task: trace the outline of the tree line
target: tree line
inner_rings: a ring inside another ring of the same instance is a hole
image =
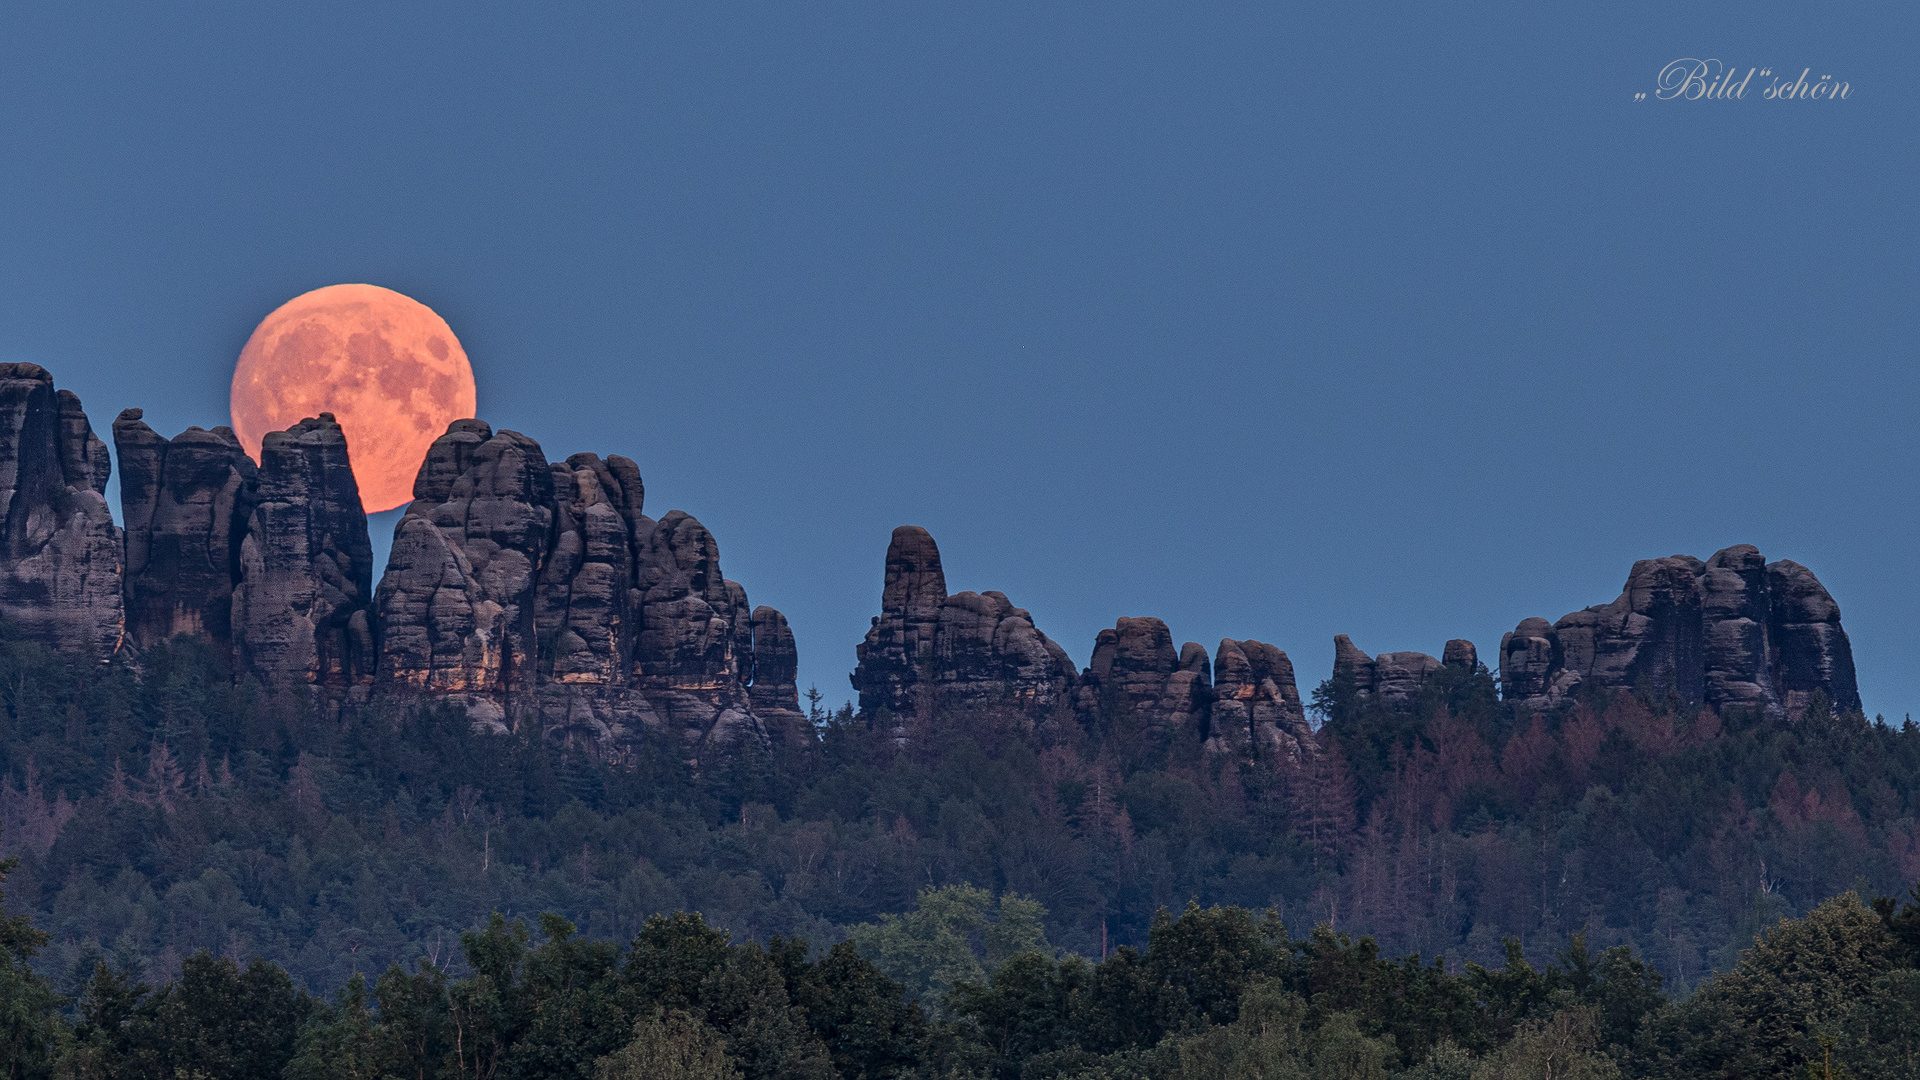
[[[1665,992],[1660,975],[1623,945],[1597,950],[1578,932],[1542,967],[1509,937],[1501,966],[1384,958],[1373,938],[1343,935],[1324,924],[1295,939],[1274,913],[1189,903],[1180,914],[1157,913],[1144,951],[1126,945],[1097,960],[1048,947],[1029,917],[1045,914],[1030,901],[962,887],[926,890],[913,910],[822,951],[781,936],[741,943],[692,913],[652,915],[628,944],[585,938],[562,916],[543,914],[536,930],[498,914],[460,936],[461,975],[428,961],[351,978],[327,1000],[311,995],[277,964],[196,953],[158,987],[100,961],[75,995],[62,995],[27,963],[48,937],[18,914],[0,921],[0,1067],[14,1080],[875,1080],[1274,1080],[1617,1080],[1621,1078],[1905,1078],[1920,1074],[1920,904],[1842,895],[1765,931],[1732,967],[1678,1002]],[[916,995],[861,950],[913,972],[971,972]]]
[[[1276,910],[1285,923],[1373,937],[1383,952],[1501,965],[1509,936],[1539,965],[1583,927],[1596,948],[1628,945],[1682,994],[1724,969],[1758,930],[1843,892],[1896,895],[1920,875],[1920,728],[1813,709],[1802,723],[1689,709],[1656,693],[1583,700],[1554,715],[1526,715],[1500,699],[1488,672],[1446,669],[1411,703],[1366,701],[1331,679],[1315,693],[1320,751],[1304,762],[1235,759],[1205,752],[1195,731],[1152,740],[1118,720],[1088,730],[1069,720],[1033,724],[1016,710],[981,709],[904,722],[815,706],[817,746],[743,750],[697,771],[668,743],[643,740],[614,765],[537,736],[478,734],[455,712],[321,714],[234,679],[191,640],[147,651],[139,671],[78,665],[0,632],[0,854],[19,856],[15,900],[52,938],[34,966],[70,995],[100,959],[160,984],[197,952],[274,960],[303,987],[328,988],[399,965],[459,963],[458,938],[498,911],[519,919],[554,911],[594,938],[629,941],[652,915],[694,909],[741,941],[784,936],[831,946],[885,915],[910,911],[922,889],[966,884],[1042,904],[1047,941],[1084,956],[1146,946],[1156,912],[1188,902]]]

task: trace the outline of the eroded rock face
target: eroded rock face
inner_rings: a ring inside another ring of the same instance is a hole
[[[1349,635],[1339,634],[1334,637],[1335,650],[1334,679],[1348,679],[1361,696],[1370,695],[1374,686],[1376,672],[1373,658],[1352,644]]]
[[[536,646],[534,586],[547,554],[555,513],[554,476],[537,442],[515,432],[492,433],[483,423],[462,420],[432,445],[415,485],[416,496],[397,525],[388,567],[376,593],[375,606],[380,638],[379,684],[387,689],[449,695],[462,702],[477,720],[505,728],[518,696],[533,690]]]
[[[1841,625],[1839,608],[1809,568],[1787,559],[1766,565],[1770,604],[1768,609],[1769,651],[1774,691],[1788,716],[1801,716],[1815,690],[1824,691],[1835,708],[1842,710],[1861,707],[1849,639]]]
[[[1606,693],[1628,690],[1716,708],[1753,709],[1797,719],[1817,689],[1839,710],[1860,707],[1850,648],[1833,599],[1805,567],[1786,561],[1767,564],[1756,547],[1741,545],[1722,550],[1706,561],[1681,555],[1635,563],[1620,597],[1611,603],[1569,614],[1549,627],[1542,618],[1525,619],[1501,644],[1501,675],[1504,696],[1537,709],[1555,708],[1586,688]]]
[[[691,744],[723,746],[745,737],[766,738],[764,729],[750,711],[748,691],[753,669],[751,616],[742,587],[721,577],[717,541],[696,519],[682,511],[671,511],[652,528],[639,560],[638,584],[642,607],[632,666],[634,682],[666,723],[682,731]]]
[[[897,717],[913,717],[921,712],[923,692],[931,681],[934,640],[948,592],[937,546],[924,528],[902,525],[893,531],[886,557],[881,612],[856,650],[857,662],[851,681],[859,697],[859,710],[871,715],[883,709]],[[930,711],[934,703],[930,693],[925,695],[925,707]]]
[[[637,465],[624,457],[577,454],[551,464],[533,439],[463,419],[432,446],[416,481],[414,500],[397,526],[391,559],[376,600],[381,692],[399,700],[437,698],[462,705],[476,722],[503,730],[536,723],[545,736],[618,758],[632,749],[632,739],[649,730],[680,734],[695,762],[745,739],[768,740],[763,708],[782,738],[811,740],[813,733],[796,706],[797,653],[783,616],[769,607],[753,613],[743,587],[721,576],[717,542],[695,518],[676,510],[657,523],[644,515],[644,488]]]
[[[894,531],[887,555],[881,614],[857,649],[858,665],[851,677],[863,711],[876,716],[881,708],[896,718],[929,717],[939,708],[1014,708],[1037,722],[1068,706],[1076,679],[1073,665],[1063,649],[1035,627],[1031,615],[997,591],[948,593],[937,547],[925,529],[904,525]]]
[[[344,687],[372,682],[376,662],[369,614],[372,600],[372,554],[365,515],[349,459],[345,434],[329,413],[287,429],[265,435],[252,510],[241,543],[231,620],[237,669],[257,676],[264,685]]]
[[[626,500],[621,485],[597,455],[580,454],[552,467],[555,501],[553,542],[541,570],[535,599],[540,673],[551,681],[576,685],[609,686],[625,685],[636,621],[635,558],[631,521],[622,511]]]
[[[1476,649],[1472,642],[1464,639],[1451,639],[1443,646],[1442,665],[1462,668],[1469,672],[1475,671],[1479,665]]]
[[[0,513],[4,513],[4,572],[0,572],[0,611],[20,633],[64,654],[105,661],[122,646],[125,624],[122,596],[122,534],[113,522],[103,494],[112,467],[103,442],[94,434],[77,397],[68,391],[55,391],[51,376],[36,364],[0,363]]]
[[[776,609],[763,605],[754,609],[751,615],[753,672],[749,695],[752,710],[775,745],[808,749],[817,742],[810,720],[800,710],[797,685],[798,659],[794,637],[784,615]]]
[[[133,645],[143,649],[182,634],[209,639],[223,655],[232,656],[233,585],[239,576],[242,544],[257,495],[257,469],[228,427],[205,430],[192,426],[169,441],[144,424],[140,409],[127,409],[114,421],[113,436],[121,467],[120,487],[125,537],[125,600],[127,633]]]
[[[1335,636],[1335,677],[1350,679],[1361,700],[1376,699],[1401,705],[1419,696],[1433,676],[1449,664],[1463,664],[1470,670],[1477,665],[1477,657],[1471,643],[1459,638],[1447,642],[1444,661],[1420,652],[1408,651],[1384,653],[1371,657],[1352,643],[1348,635]]]
[[[1140,732],[1151,741],[1163,742],[1186,730],[1204,735],[1207,710],[1212,694],[1210,661],[1202,645],[1186,642],[1176,654],[1167,625],[1154,617],[1121,617],[1113,628],[1098,633],[1090,665],[1082,674],[1076,700],[1082,723],[1114,730]]]
[[[1297,687],[1293,667],[1285,652],[1262,641],[1223,639],[1213,657],[1213,682],[1207,748],[1213,752],[1260,759],[1297,761],[1312,753],[1312,734]]]

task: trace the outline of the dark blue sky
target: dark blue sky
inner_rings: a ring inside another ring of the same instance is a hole
[[[10,5],[0,12],[0,359],[40,362],[83,397],[98,429],[135,404],[164,432],[224,422],[232,362],[257,320],[294,294],[336,281],[369,281],[414,295],[446,316],[473,358],[483,419],[536,437],[550,454],[623,452],[642,464],[652,514],[683,507],[714,529],[727,574],[792,618],[807,680],[838,701],[878,595],[889,529],[921,523],[941,542],[952,589],[1003,589],[1084,664],[1095,632],[1121,615],[1161,615],[1180,641],[1254,636],[1290,650],[1308,686],[1327,674],[1337,631],[1373,653],[1471,637],[1490,661],[1503,629],[1614,598],[1633,559],[1747,543],[1812,566],[1842,604],[1869,712],[1920,712],[1920,510],[1914,496],[1920,129],[1919,19],[1909,5],[1717,4],[729,4],[639,5]],[[1683,55],[1848,80],[1846,101],[1742,101],[1633,101]]]

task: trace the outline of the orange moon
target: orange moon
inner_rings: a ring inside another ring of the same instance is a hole
[[[430,445],[452,421],[476,415],[476,385],[468,358],[447,323],[428,307],[398,292],[367,284],[339,284],[304,293],[273,311],[258,325],[241,352],[231,386],[232,427],[247,452],[258,462],[264,436],[325,412],[332,413],[343,429],[364,510],[373,514],[409,502],[415,477]]]

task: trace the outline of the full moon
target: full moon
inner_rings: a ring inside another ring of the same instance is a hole
[[[233,430],[249,454],[259,461],[264,436],[325,412],[332,413],[343,429],[363,507],[371,514],[409,502],[415,477],[430,445],[452,421],[476,415],[476,385],[468,358],[447,323],[428,307],[398,292],[367,284],[339,284],[304,293],[271,312],[254,331],[240,354],[230,390]]]

